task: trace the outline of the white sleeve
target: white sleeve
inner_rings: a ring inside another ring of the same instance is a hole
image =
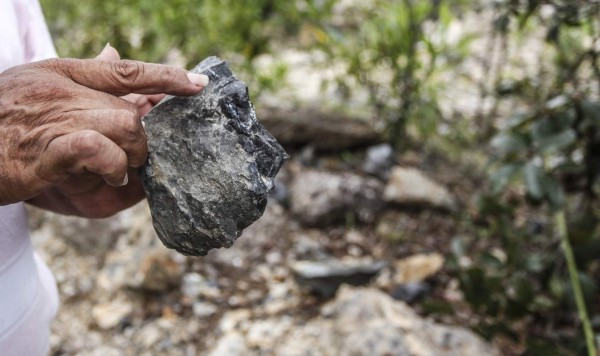
[[[26,0],[21,4],[26,8],[22,9],[27,12],[23,36],[24,44],[24,58],[25,62],[30,62],[57,57],[57,54],[54,46],[38,0]]]

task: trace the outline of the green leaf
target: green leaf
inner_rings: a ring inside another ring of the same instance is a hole
[[[451,315],[456,312],[452,304],[448,302],[441,301],[430,299],[425,300],[419,304],[425,314],[447,315]]]
[[[514,300],[522,304],[526,305],[533,301],[535,294],[532,281],[530,281],[525,274],[521,273],[516,273],[511,279],[510,284],[513,290],[514,294],[513,296]]]
[[[555,178],[550,176],[546,176],[544,180],[544,188],[545,194],[552,209],[554,210],[561,209],[564,204],[565,199],[563,190],[559,183]]]
[[[456,237],[451,242],[451,250],[455,257],[459,258],[465,255],[465,248],[464,243],[460,238]]]
[[[496,297],[495,298],[491,298],[485,305],[484,307],[486,314],[491,315],[489,316],[497,317],[502,309],[503,302],[505,301],[500,298]]]
[[[495,194],[499,194],[522,167],[521,165],[517,164],[509,164],[501,166],[497,171],[491,178],[491,182],[492,192]]]
[[[545,201],[549,203],[552,209],[560,209],[564,203],[564,192],[558,181],[553,177],[549,175],[537,164],[531,161],[523,168],[523,175],[528,195],[533,199],[539,201]]]
[[[596,125],[600,125],[600,102],[595,102],[585,101],[587,102],[583,102],[581,106],[585,116],[590,122]]]
[[[527,315],[529,311],[526,305],[517,301],[512,300],[508,299],[510,300],[507,300],[506,311],[506,315],[511,318],[514,319],[520,319]]]
[[[564,297],[568,287],[569,282],[570,281],[566,280],[557,273],[556,273],[552,275],[552,276],[549,283],[549,289],[553,296],[560,300],[562,300]]]
[[[527,139],[522,135],[516,133],[504,132],[494,137],[491,141],[491,145],[493,149],[497,151],[499,155],[504,156],[508,155],[512,153],[518,153],[526,150],[528,146],[527,143]]]
[[[596,294],[597,289],[597,285],[595,279],[591,277],[588,273],[580,272],[579,275],[581,285],[584,296],[585,297],[587,301],[591,301],[594,297]]]
[[[571,129],[567,129],[555,135],[547,137],[540,138],[539,142],[538,140],[539,147],[543,152],[559,151],[567,147],[576,141],[577,137],[576,133]]]
[[[595,280],[589,274],[579,271],[578,276],[580,282],[583,295],[585,299],[588,303],[593,299],[596,293],[597,287]],[[575,299],[575,295],[573,292],[572,284],[570,280],[565,279],[565,284],[566,298],[572,305],[576,305]]]
[[[568,113],[563,113],[565,114],[558,117],[548,118],[547,117],[536,121],[532,126],[531,131],[531,136],[535,145],[542,152],[558,151],[570,145],[575,142],[577,137],[575,132],[568,125],[572,118],[567,117]]]
[[[527,191],[530,197],[536,200],[542,200],[545,194],[544,183],[545,178],[545,174],[542,168],[533,162],[528,162],[525,166],[523,170],[523,174]]]
[[[551,99],[547,102],[546,103],[545,107],[549,110],[555,110],[562,107],[566,106],[571,100],[568,96],[564,95],[560,95]]]
[[[528,255],[527,254],[526,260],[525,262],[527,271],[538,273],[542,271],[545,267],[545,262],[541,254],[537,253],[533,253]]]
[[[492,269],[497,270],[501,270],[503,266],[503,262],[495,256],[492,254],[488,252],[483,252],[480,257],[481,263],[485,266]]]
[[[472,304],[476,308],[484,307],[490,300],[494,296],[493,292],[489,289],[485,273],[480,267],[472,267],[463,271],[460,275],[460,281],[466,300]]]
[[[554,300],[545,295],[536,295],[532,304],[534,304],[532,306],[535,311],[547,311],[552,309],[556,307],[556,304]]]
[[[527,122],[532,118],[532,114],[528,112],[521,112],[513,114],[507,121],[506,126],[507,127],[513,129]]]

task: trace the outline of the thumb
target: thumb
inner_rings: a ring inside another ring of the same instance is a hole
[[[110,45],[108,42],[102,51],[95,59],[99,60],[112,61],[116,61],[120,60],[120,56],[117,50]]]

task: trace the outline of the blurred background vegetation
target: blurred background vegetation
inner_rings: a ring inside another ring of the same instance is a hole
[[[600,181],[600,9],[599,1],[543,0],[374,0],[353,2],[352,11],[339,12],[345,1],[327,0],[229,0],[117,1],[41,0],[60,56],[94,57],[108,41],[126,58],[155,62],[169,62],[190,67],[208,55],[219,55],[227,59],[250,85],[254,97],[283,89],[279,81],[291,68],[279,64],[266,69],[257,65],[259,58],[291,48],[321,55],[332,63],[343,63],[342,70],[326,82],[351,103],[353,91],[365,91],[371,115],[363,118],[379,129],[399,155],[414,148],[432,150],[456,162],[474,163],[474,175],[485,175],[484,184],[472,187],[467,208],[455,213],[463,232],[454,238],[449,266],[474,314],[471,327],[490,340],[499,335],[521,343],[526,353],[545,355],[586,351],[586,347],[564,250],[566,238],[573,247],[577,273],[594,331],[600,332],[600,239],[598,230]],[[462,96],[468,98],[467,105],[458,105]],[[561,220],[566,217],[566,229],[561,229]],[[523,324],[528,337],[522,337]],[[460,92],[468,87],[474,92]]]

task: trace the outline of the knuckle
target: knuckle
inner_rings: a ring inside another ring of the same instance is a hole
[[[131,167],[135,168],[139,168],[144,165],[145,162],[147,157],[147,151],[148,150],[144,149],[142,153],[141,151],[140,154],[133,156],[129,159],[128,165]],[[144,146],[145,147],[145,143]]]
[[[72,155],[79,156],[86,158],[92,157],[98,154],[98,152],[102,150],[104,145],[104,141],[102,135],[96,131],[90,130],[82,130],[70,140],[69,150]]]
[[[147,144],[146,140],[143,135],[142,138],[133,145],[129,151],[128,158],[128,165],[132,167],[137,168],[141,167],[145,163],[147,156],[148,151],[147,148]]]
[[[160,81],[163,83],[169,83],[176,82],[178,78],[182,77],[181,76],[179,71],[177,68],[173,68],[166,66],[162,66],[159,77],[160,77]]]
[[[63,60],[62,60],[58,58],[49,58],[51,59],[46,59],[39,62],[39,66],[43,68],[47,68],[53,71],[59,71],[61,67],[62,69]]]
[[[137,108],[132,109],[129,105],[123,112],[120,116],[119,123],[119,127],[122,134],[126,142],[134,142],[139,141],[140,137],[143,133],[139,116],[137,112]]]
[[[111,166],[106,168],[106,171],[112,171],[112,173],[120,176],[125,174],[127,170],[127,158],[125,154],[122,150],[116,149],[110,152],[110,158],[105,162]]]
[[[127,167],[127,161],[126,157],[122,151],[118,149],[110,149],[102,155],[94,163],[98,172],[102,172],[102,174],[106,175],[119,176],[123,175],[126,171]]]
[[[127,157],[125,160],[125,164],[135,168],[142,166],[146,160],[147,152],[147,146],[145,134],[143,130],[137,109],[133,105],[133,111],[130,109],[126,109],[124,113],[119,119],[119,128],[122,142],[121,146],[127,153]]]
[[[118,61],[111,62],[112,69],[115,76],[118,81],[123,84],[136,82],[144,73],[144,68],[141,63],[129,60],[120,60]]]

